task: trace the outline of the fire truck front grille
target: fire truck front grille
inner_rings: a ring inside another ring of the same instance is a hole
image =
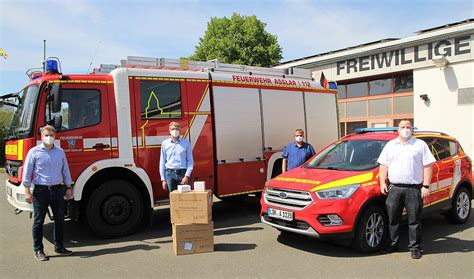
[[[281,207],[286,208],[300,210],[312,203],[312,198],[310,193],[305,191],[290,190],[286,189],[267,187],[264,194],[265,201],[268,205],[272,205]]]
[[[21,167],[22,161],[8,160],[6,160],[5,164],[5,168],[6,172],[9,176],[17,178],[19,175],[19,168]]]

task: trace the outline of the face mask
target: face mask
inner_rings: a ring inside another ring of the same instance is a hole
[[[51,145],[53,144],[55,139],[54,138],[53,136],[45,136],[42,141],[44,141],[42,142],[46,145]]]
[[[170,133],[171,136],[175,138],[177,138],[179,135],[179,131],[177,130],[171,130]]]
[[[296,143],[297,142],[303,142],[303,137],[301,136],[295,136]]]
[[[409,138],[411,135],[411,129],[406,128],[402,128],[400,131],[400,136],[404,138]]]

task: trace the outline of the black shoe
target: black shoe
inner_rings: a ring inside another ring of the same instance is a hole
[[[35,255],[34,255],[37,260],[42,261],[48,261],[49,259],[49,257],[41,250],[37,251],[35,251]]]
[[[420,250],[416,249],[417,250],[412,250],[411,253],[411,258],[414,259],[420,259],[422,256],[422,254]]]
[[[56,248],[55,249],[55,253],[58,254],[65,256],[73,255],[72,254],[73,252],[63,247],[58,247]]]

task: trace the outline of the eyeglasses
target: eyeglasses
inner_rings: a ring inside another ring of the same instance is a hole
[[[295,135],[295,137],[299,136],[304,137],[304,135]]]

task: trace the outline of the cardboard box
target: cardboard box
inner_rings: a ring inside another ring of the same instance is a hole
[[[194,184],[194,191],[204,191],[206,190],[205,185],[205,181],[195,181]]]
[[[175,255],[184,255],[200,253],[210,252],[214,251],[214,244],[213,225],[212,221],[208,224],[172,224],[173,242],[173,247]]]
[[[209,223],[212,219],[212,194],[210,190],[202,192],[197,192],[193,191],[189,192],[182,192],[174,191],[170,193],[170,203],[171,223],[176,224],[205,224]]]

